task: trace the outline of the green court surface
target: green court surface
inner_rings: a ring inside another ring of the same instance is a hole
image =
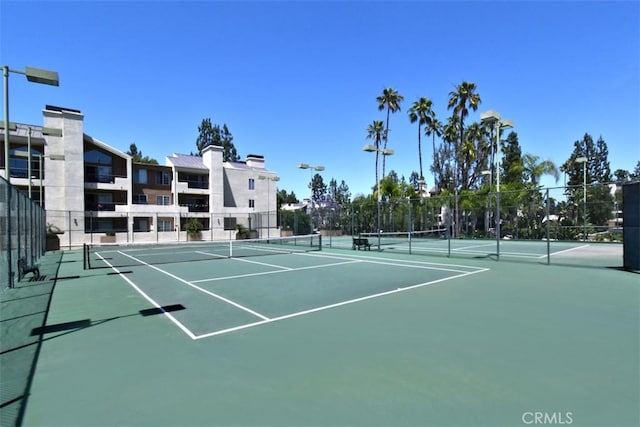
[[[461,426],[528,426],[536,416],[560,424],[614,426],[640,426],[640,276],[612,268],[588,268],[499,261],[486,257],[460,259],[371,250],[327,249],[323,251],[150,265],[137,262],[111,269],[108,262],[83,271],[82,252],[49,253],[43,260],[45,279],[37,283],[23,279],[19,286],[0,295],[3,312],[2,373],[13,385],[2,394],[2,425],[49,426],[307,426]]]

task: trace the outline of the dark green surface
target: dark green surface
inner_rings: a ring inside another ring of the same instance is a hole
[[[6,290],[0,294],[0,426],[10,426],[19,424],[23,417],[23,411],[28,398],[30,386],[40,350],[40,336],[36,331],[45,325],[50,300],[54,287],[55,279],[62,253],[51,253],[39,261],[40,277],[36,281],[34,274],[30,273],[17,283],[15,288]]]
[[[453,267],[460,272],[474,266],[491,270],[377,298],[194,341],[163,315],[141,315],[153,306],[120,277],[103,271],[82,271],[79,262],[61,263],[60,276],[80,274],[86,278],[57,281],[43,341],[25,415],[25,425],[91,426],[95,425],[522,425],[523,412],[571,413],[573,425],[630,426],[640,425],[640,316],[639,275],[611,269],[587,269],[465,259],[468,268]],[[215,291],[271,317],[337,301],[439,279],[456,273],[362,262],[322,268],[310,268],[314,259],[298,256],[252,258],[259,262],[308,269],[195,284],[211,292]],[[186,308],[171,313],[199,334],[260,320],[178,282],[159,271],[144,266],[124,275],[163,305],[181,304]],[[193,280],[268,271],[266,266],[241,261],[229,260],[157,267],[183,279]],[[350,260],[356,255],[392,264],[391,258],[410,260],[406,265],[426,267],[425,261],[454,265],[462,260],[334,250],[320,253]],[[64,253],[64,262],[80,259],[80,253]]]

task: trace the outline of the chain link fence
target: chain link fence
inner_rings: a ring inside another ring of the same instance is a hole
[[[45,251],[47,229],[44,210],[29,198],[27,194],[19,191],[4,179],[0,177],[0,224],[1,230],[0,237],[0,292],[12,287],[22,278],[22,267],[34,266]]]
[[[542,189],[492,192],[487,189],[419,199],[384,199],[379,202],[371,199],[364,199],[346,209],[318,208],[312,216],[320,230],[330,230],[335,239],[325,240],[325,245],[332,247],[354,248],[350,237],[367,236],[374,246],[381,250],[477,258],[488,257],[545,263],[558,263],[574,265],[593,265],[617,267],[622,265],[623,203],[619,186],[603,184]],[[384,245],[385,237],[392,243]]]

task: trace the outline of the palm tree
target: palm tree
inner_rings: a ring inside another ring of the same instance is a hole
[[[471,107],[475,112],[481,102],[480,96],[476,92],[476,84],[464,81],[456,87],[456,91],[451,91],[449,94],[448,109],[453,108],[454,117],[459,117],[459,132],[460,136],[459,143],[454,149],[456,168],[455,180],[456,202],[455,212],[456,224],[456,231],[455,236],[459,235],[460,229],[460,225],[458,220],[459,214],[457,193],[459,185],[458,177],[460,160],[459,155],[464,143],[464,119],[468,114],[468,107]],[[466,184],[463,180],[463,189],[467,189]]]
[[[378,169],[379,153],[380,143],[383,137],[384,130],[384,126],[382,121],[375,120],[367,127],[367,134],[366,138],[373,140],[376,148],[376,181],[375,185],[376,189],[379,181],[378,176]]]
[[[401,110],[400,104],[405,98],[392,88],[385,88],[382,95],[377,97],[379,111],[387,109],[386,125],[384,133],[384,144],[383,149],[386,149],[388,141],[390,113],[394,113]],[[382,176],[385,176],[386,155],[383,158],[383,163]]]
[[[427,123],[429,117],[434,115],[432,108],[432,101],[424,96],[415,101],[409,111],[410,122],[413,123],[418,122],[418,145],[420,180],[424,185],[424,179],[422,163],[421,138],[421,130],[422,125]]]
[[[456,150],[456,162],[458,162],[459,149],[464,145],[464,120],[468,115],[468,107],[476,111],[481,101],[480,95],[476,93],[476,84],[464,81],[456,87],[456,91],[451,91],[449,94],[448,109],[453,108],[453,113],[455,117],[459,117],[459,129],[460,143]],[[456,187],[458,184],[456,181]]]
[[[434,179],[434,187],[439,189],[441,185],[442,179],[441,175],[438,179],[436,176],[436,172],[439,168],[436,153],[435,138],[436,136],[441,137],[443,134],[443,126],[441,122],[435,117],[435,113],[432,111],[426,115],[426,123],[425,134],[427,136],[432,136],[433,161]]]
[[[529,178],[532,186],[534,189],[538,186],[540,177],[544,175],[552,175],[557,183],[560,178],[560,174],[558,169],[554,163],[550,160],[539,161],[541,157],[531,154],[524,154],[523,160],[525,171]]]

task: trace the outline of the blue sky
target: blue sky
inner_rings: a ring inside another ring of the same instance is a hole
[[[386,118],[377,108],[376,97],[389,86],[405,97],[402,110],[391,117],[389,145],[396,153],[387,159],[387,168],[407,177],[418,168],[417,127],[406,117],[410,105],[421,96],[432,98],[437,115],[443,121],[452,114],[446,107],[449,92],[464,80],[474,82],[483,101],[477,112],[471,112],[467,123],[479,119],[481,111],[494,110],[515,122],[522,150],[562,164],[585,133],[607,141],[611,168],[631,170],[640,159],[640,3],[636,1],[496,1],[392,1],[264,1],[260,2],[88,1],[1,1],[0,6],[0,62],[18,70],[27,65],[59,71],[60,87],[29,84],[22,76],[10,74],[10,121],[42,125],[41,111],[46,103],[81,110],[85,116],[85,133],[125,152],[131,143],[163,165],[168,154],[194,152],[198,126],[204,117],[229,127],[240,155],[264,154],[267,167],[280,175],[279,188],[294,192],[299,198],[308,197],[309,171],[297,169],[299,162],[325,166],[324,179],[345,180],[353,195],[370,193],[375,180],[375,155],[362,151],[369,123]],[[428,185],[432,186],[430,139],[423,138],[423,162]]]

